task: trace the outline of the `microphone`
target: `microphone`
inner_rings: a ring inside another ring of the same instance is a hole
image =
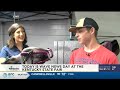
[[[90,53],[86,53],[87,56],[90,56]]]

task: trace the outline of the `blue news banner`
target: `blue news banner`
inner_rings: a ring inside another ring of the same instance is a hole
[[[28,72],[29,76],[27,79],[120,79],[120,65],[99,65],[98,72]]]

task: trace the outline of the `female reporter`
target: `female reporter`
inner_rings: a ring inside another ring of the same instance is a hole
[[[8,30],[9,38],[7,41],[7,44],[2,48],[0,53],[0,57],[5,58],[11,58],[13,56],[19,55],[23,49],[28,47],[28,45],[26,45],[27,41],[27,36],[25,30],[25,29],[21,24],[15,23],[13,24],[12,24]]]

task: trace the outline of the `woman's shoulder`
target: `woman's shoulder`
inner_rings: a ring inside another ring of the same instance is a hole
[[[6,45],[2,47],[2,49],[6,49],[10,48]]]

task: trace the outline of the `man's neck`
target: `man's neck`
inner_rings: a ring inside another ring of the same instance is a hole
[[[86,45],[84,45],[84,50],[87,52],[92,52],[99,48],[100,46],[100,44],[96,41],[98,40],[93,40],[95,41],[92,41]]]

